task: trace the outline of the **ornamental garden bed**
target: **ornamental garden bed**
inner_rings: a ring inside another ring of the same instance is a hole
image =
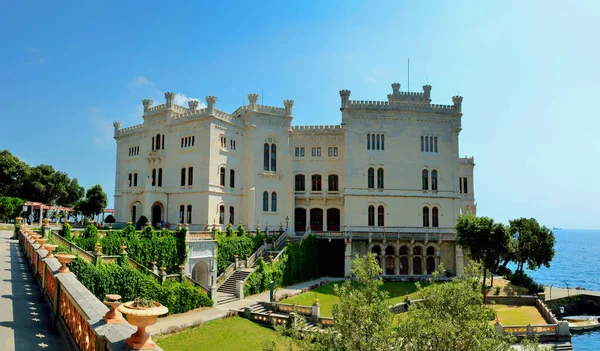
[[[534,306],[521,305],[523,306],[513,305],[494,304],[496,305],[487,305],[497,312],[496,313],[498,319],[502,325],[539,325],[548,324],[537,308]],[[491,321],[492,325],[495,321]]]

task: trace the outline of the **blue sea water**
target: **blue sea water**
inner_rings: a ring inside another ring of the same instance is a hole
[[[600,291],[600,230],[577,230],[566,229],[562,230],[553,230],[556,239],[555,248],[555,255],[549,268],[543,267],[535,271],[525,271],[537,282],[548,286],[552,285],[566,288],[568,283],[569,288],[581,287],[586,289]],[[576,351],[600,351],[600,330],[589,332],[573,334],[572,341],[573,346]]]

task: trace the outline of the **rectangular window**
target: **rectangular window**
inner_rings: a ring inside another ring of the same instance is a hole
[[[299,157],[300,155],[300,149],[301,148],[297,147],[295,149],[295,157]]]
[[[138,173],[134,173],[134,179],[133,183],[135,187],[136,186],[138,185]]]
[[[334,147],[333,154],[334,157],[337,157],[338,155],[338,147]]]
[[[328,157],[332,157],[333,155],[333,147],[328,147]]]
[[[321,157],[321,147],[317,147],[317,157]]]
[[[462,182],[462,177],[459,177],[459,185],[460,193],[463,193]]]
[[[463,177],[463,193],[467,194],[468,193],[467,178],[468,177]]]
[[[312,150],[312,157],[316,157],[316,147],[313,147]]]
[[[187,208],[187,223],[190,224],[192,223],[192,205],[188,205]]]
[[[130,188],[132,185],[132,176],[131,172],[128,176],[129,184]]]
[[[193,167],[189,167],[188,170],[188,186],[194,185],[193,184]]]
[[[300,157],[304,157],[305,155],[305,149],[306,148],[302,147],[300,149]]]
[[[180,181],[181,186],[185,186],[185,180],[186,170],[185,168],[181,168],[181,183]]]

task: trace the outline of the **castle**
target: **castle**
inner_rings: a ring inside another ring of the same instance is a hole
[[[473,172],[474,158],[459,158],[462,96],[454,96],[452,105],[431,104],[431,85],[425,85],[422,92],[401,92],[399,83],[394,83],[386,101],[368,101],[350,100],[350,90],[341,90],[341,124],[328,126],[292,126],[294,100],[285,100],[282,107],[259,105],[257,94],[248,94],[248,104],[228,113],[215,108],[217,97],[206,96],[206,108],[198,109],[199,101],[189,101],[189,107],[174,105],[175,93],[165,93],[166,103],[154,107],[152,100],[143,100],[143,123],[122,129],[120,122],[114,122],[114,137],[117,143],[117,163],[115,181],[115,216],[118,222],[137,221],[143,214],[153,223],[188,223],[192,231],[215,225],[220,229],[241,223],[247,228],[285,227],[292,236],[310,232],[323,240],[323,254],[333,258],[325,273],[333,275],[349,275],[350,261],[356,254],[376,253],[385,276],[395,277],[428,275],[442,262],[454,274],[461,274],[465,260],[462,251],[455,243],[455,223],[460,213],[475,212]]]

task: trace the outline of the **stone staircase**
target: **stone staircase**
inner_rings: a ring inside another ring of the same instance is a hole
[[[290,313],[282,312],[274,312],[268,307],[268,303],[262,303],[258,302],[249,306],[248,307],[252,313],[258,313],[266,315],[270,315],[279,317],[288,318]],[[321,330],[321,328],[307,319],[302,316],[298,316],[297,318],[302,318],[305,322],[303,323],[299,321],[299,323],[305,324],[300,328],[304,331],[316,332]],[[245,311],[241,310],[237,312],[241,314]]]
[[[572,351],[574,350],[571,343],[567,342],[562,344],[557,344],[554,346],[554,350],[557,351]]]
[[[241,269],[233,273],[217,290],[216,299],[216,305],[220,305],[239,300],[236,293],[237,285],[237,280],[245,280],[253,271],[253,269]]]

